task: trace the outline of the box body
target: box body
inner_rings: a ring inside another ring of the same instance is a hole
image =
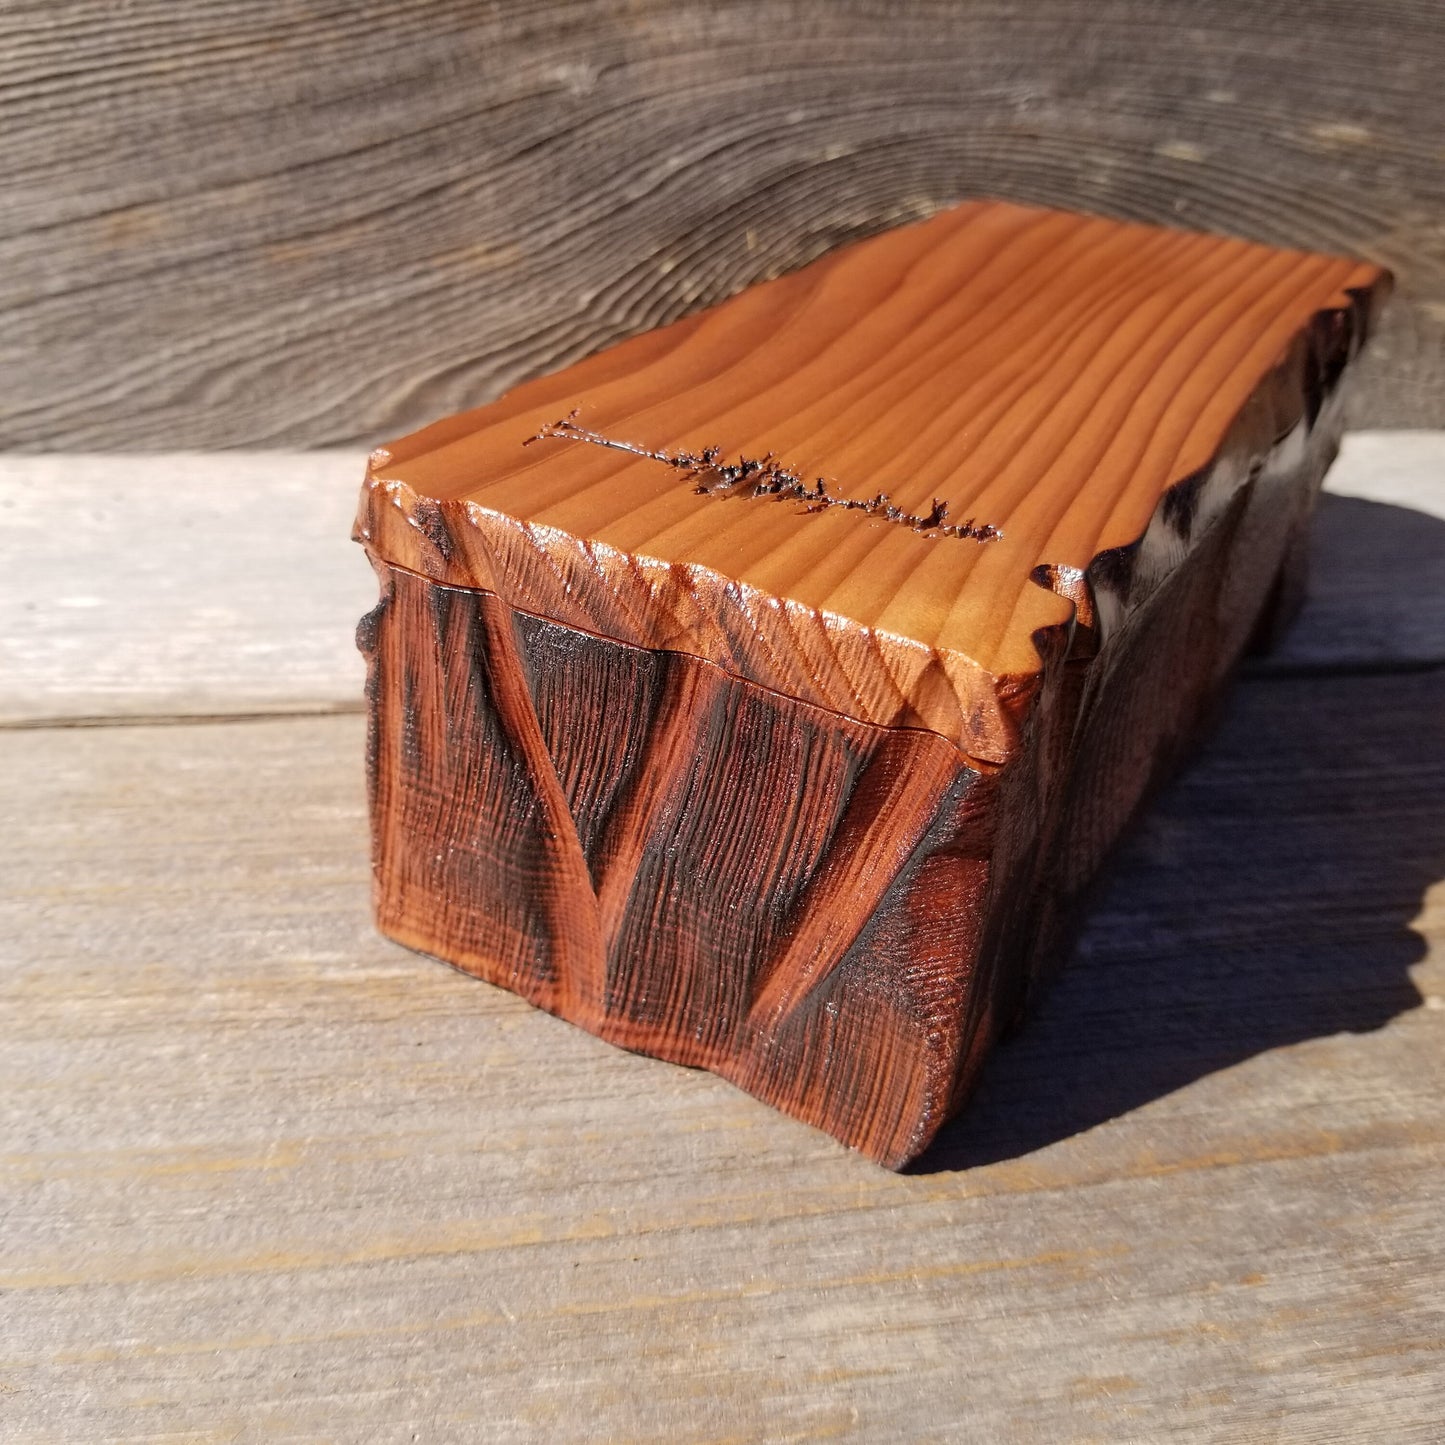
[[[383,931],[629,1049],[708,1069],[895,1169],[919,1155],[971,1090],[988,1049],[1066,952],[1086,888],[1127,822],[1200,731],[1243,651],[1286,618],[1302,587],[1308,514],[1341,429],[1341,381],[1379,298],[1366,290],[1345,305],[1313,311],[1219,429],[1207,463],[1170,482],[1127,544],[1101,547],[1081,566],[1039,560],[1026,583],[1055,607],[1027,636],[1036,666],[1011,673],[937,648],[909,674],[890,713],[849,673],[856,707],[840,706],[815,665],[793,669],[775,643],[750,648],[741,633],[799,624],[717,574],[629,556],[620,565],[597,544],[454,497],[429,498],[373,469],[357,527],[381,578],[382,600],[359,630],[369,662],[369,757],[377,919]],[[876,653],[898,644],[892,678],[915,656],[876,628],[863,637]]]

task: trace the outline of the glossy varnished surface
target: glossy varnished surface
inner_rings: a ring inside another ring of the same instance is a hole
[[[858,724],[776,696],[689,655],[637,649],[511,612],[495,595],[437,586],[401,570],[385,570],[382,602],[363,626],[372,704],[369,744],[378,925],[394,939],[443,958],[626,1047],[719,1072],[755,1094],[897,1165],[920,1151],[947,1115],[965,1042],[978,1031],[990,998],[969,988],[995,843],[994,788],[936,734]]]
[[[1035,581],[1038,568],[1085,570],[1098,555],[1139,542],[1171,486],[1208,476],[1221,506],[1258,456],[1304,421],[1319,371],[1338,372],[1362,340],[1384,286],[1377,267],[1210,237],[993,203],[973,203],[836,253],[812,266],[381,449],[359,525],[380,556],[442,581],[492,589],[515,604],[625,642],[694,651],[756,681],[870,722],[926,725],[981,760],[1002,760],[1039,669],[1038,630],[1068,625],[1075,604]],[[832,494],[863,500],[883,491],[906,512],[927,513],[934,500],[1003,534],[988,542],[934,536],[862,515],[756,498],[705,496],[660,461],[561,437],[524,443],[575,409],[578,423],[612,440],[672,454],[718,446],[726,457],[774,458],[802,478],[825,477]]]

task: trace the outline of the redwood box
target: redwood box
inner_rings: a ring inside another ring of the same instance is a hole
[[[381,578],[381,601],[359,629],[369,666],[369,759],[377,921],[382,930],[630,1049],[709,1069],[893,1168],[917,1156],[972,1088],[988,1048],[1064,952],[1083,891],[1130,816],[1198,729],[1244,649],[1285,619],[1301,591],[1308,512],[1340,435],[1342,387],[1389,283],[1373,265],[1101,219],[979,201],[862,243],[377,450],[370,462],[356,530]]]

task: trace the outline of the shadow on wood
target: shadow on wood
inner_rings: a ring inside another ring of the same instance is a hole
[[[996,1051],[971,1104],[913,1167],[917,1173],[954,1170],[1017,1157],[1098,1125],[1259,1053],[1336,1033],[1373,1031],[1422,1001],[1406,970],[1426,953],[1422,937],[1410,928],[1425,889],[1445,875],[1445,668],[1438,659],[1381,675],[1371,669],[1245,675],[1211,743],[1149,809],[1101,888],[1074,958],[1028,1024]],[[1369,566],[1374,575],[1356,590],[1383,614],[1410,609],[1445,567],[1445,524],[1418,512],[1356,499],[1325,497],[1316,534],[1315,575],[1342,578]]]

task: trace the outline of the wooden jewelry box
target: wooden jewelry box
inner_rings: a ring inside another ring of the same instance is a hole
[[[356,527],[381,579],[381,601],[358,632],[369,663],[369,762],[377,923],[383,931],[627,1048],[710,1070],[893,1168],[915,1158],[968,1095],[988,1049],[1066,950],[1083,891],[1129,818],[1196,733],[1244,649],[1286,618],[1301,589],[1308,513],[1340,434],[1342,385],[1389,286],[1378,267],[1215,237],[980,201],[861,243],[375,451]]]

